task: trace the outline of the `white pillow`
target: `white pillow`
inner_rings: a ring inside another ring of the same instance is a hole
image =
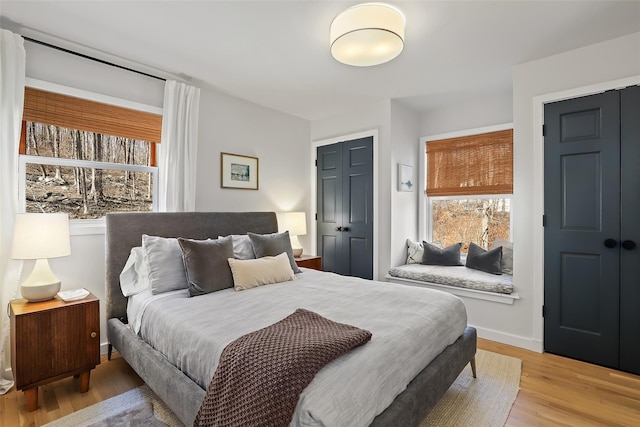
[[[126,297],[140,293],[150,286],[149,275],[149,267],[144,256],[142,247],[135,247],[131,249],[130,255],[120,275],[120,284],[123,295]]]
[[[290,265],[289,258],[286,251],[274,257],[268,256],[257,259],[245,260],[240,260],[232,258],[227,259],[233,276],[235,290],[239,291],[274,283],[290,281],[295,279],[295,275]]]
[[[145,257],[149,267],[149,276],[152,293],[157,294],[174,290],[185,289],[189,287],[183,262],[181,250],[177,238],[166,238],[155,236],[142,235],[142,246]]]
[[[417,242],[410,240],[412,239],[407,239],[407,257],[406,264],[421,264],[422,260],[424,248],[423,247],[422,242]]]
[[[424,251],[424,247],[422,242],[418,241],[418,242],[407,239],[407,257],[406,264],[421,264],[423,256]],[[442,249],[441,242],[429,242],[430,244]]]
[[[248,235],[231,235],[233,244],[234,258],[242,260],[255,259],[255,255],[251,241]],[[218,238],[222,238],[225,236],[218,236]]]

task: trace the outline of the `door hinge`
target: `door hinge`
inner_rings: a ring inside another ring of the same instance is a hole
[[[315,165],[317,168],[317,158],[315,161]]]
[[[316,212],[315,214],[315,220],[319,219],[318,218],[318,214]]]
[[[543,123],[542,128],[542,136],[544,137],[546,133],[546,127]]]
[[[546,215],[543,215],[542,218],[542,224],[544,228],[546,225]]]
[[[546,314],[545,306],[543,304],[542,309],[542,317],[544,318]]]

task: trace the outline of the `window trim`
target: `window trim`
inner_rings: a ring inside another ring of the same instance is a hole
[[[131,165],[115,163],[73,159],[56,158],[41,156],[23,155],[19,155],[19,163],[18,167],[19,181],[18,191],[19,203],[19,212],[26,212],[26,166],[28,163],[52,166],[77,167],[90,168],[108,170],[117,170],[148,173],[152,173],[152,208],[154,212],[158,212],[158,166],[153,166]],[[105,230],[105,221],[103,217],[96,219],[74,219],[70,221],[70,235],[83,235],[104,234]]]

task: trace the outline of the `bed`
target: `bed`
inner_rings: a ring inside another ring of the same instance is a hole
[[[205,394],[202,381],[184,373],[170,362],[167,356],[155,349],[130,329],[127,323],[127,300],[120,289],[119,276],[132,248],[140,245],[142,234],[167,237],[181,237],[200,239],[251,232],[262,234],[277,232],[277,219],[273,212],[217,213],[123,213],[106,215],[106,283],[107,335],[109,343],[109,354],[114,347],[149,386],[186,425],[192,425]],[[391,402],[380,410],[370,423],[374,426],[417,425],[435,405],[465,366],[471,362],[475,374],[476,331],[471,327],[463,327],[459,336],[425,366],[418,369],[415,375]],[[341,279],[336,275],[308,270],[302,273],[296,283],[302,293],[308,288],[318,287],[322,280],[331,283]],[[382,294],[394,291],[397,285],[347,278],[357,289],[364,289],[365,285],[370,285]],[[265,295],[285,292],[286,284],[276,284],[269,290],[257,290]],[[337,308],[330,312],[336,321],[353,319],[348,316],[340,319],[341,313]],[[359,349],[338,360],[364,357]],[[232,298],[233,289],[225,294],[222,290],[217,298]],[[426,349],[430,346],[416,339],[414,344]],[[308,387],[314,391],[316,378]],[[373,338],[363,349],[373,344]],[[281,315],[275,310],[274,319]],[[408,292],[423,292],[415,289]],[[174,303],[165,303],[169,308]],[[205,297],[190,298],[196,300]]]

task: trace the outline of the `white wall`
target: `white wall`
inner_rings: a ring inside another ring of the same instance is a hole
[[[359,109],[350,113],[311,122],[311,141],[324,140],[376,129],[378,133],[378,139],[377,150],[374,155],[378,163],[378,188],[374,195],[377,200],[378,209],[374,213],[377,230],[374,230],[377,241],[373,241],[377,249],[377,257],[373,264],[378,266],[374,272],[374,279],[379,279],[384,277],[390,266],[390,246],[387,242],[391,242],[391,186],[392,182],[391,173],[391,128],[390,124],[391,106],[391,101],[382,101]]]
[[[505,123],[511,123],[513,119],[512,98],[512,91],[510,90],[503,93],[499,93],[476,101],[453,105],[424,112],[420,118],[420,126],[419,131],[421,137],[443,134]]]
[[[391,232],[390,265],[394,266],[406,263],[406,249],[405,242],[408,237],[415,241],[418,237],[418,201],[424,200],[418,184],[419,170],[419,156],[421,151],[418,144],[419,138],[418,128],[419,120],[416,112],[396,101],[391,101],[391,196],[390,200],[391,208]],[[398,192],[398,167],[400,163],[413,166],[413,173],[412,182],[414,186],[412,192]]]
[[[306,211],[308,226],[310,221],[309,167],[310,149],[309,139],[310,125],[308,121],[271,110],[206,88],[201,90],[196,205],[197,211],[245,211],[249,210],[282,211]],[[259,191],[222,189],[220,185],[220,152],[224,152],[259,157]],[[309,236],[299,236],[304,249],[308,248]]]
[[[309,121],[290,116],[225,95],[213,89],[201,88],[196,206],[196,210],[227,211],[256,210],[309,210],[309,176],[308,172],[309,144]],[[28,77],[159,107],[163,104],[164,82],[26,42]],[[106,344],[105,281],[105,267],[104,234],[71,236],[71,256],[50,260],[51,268],[62,281],[62,289],[86,288],[101,300],[101,343]],[[260,157],[260,191],[222,190],[220,185],[220,151]],[[26,275],[30,270],[32,263],[25,262]]]

